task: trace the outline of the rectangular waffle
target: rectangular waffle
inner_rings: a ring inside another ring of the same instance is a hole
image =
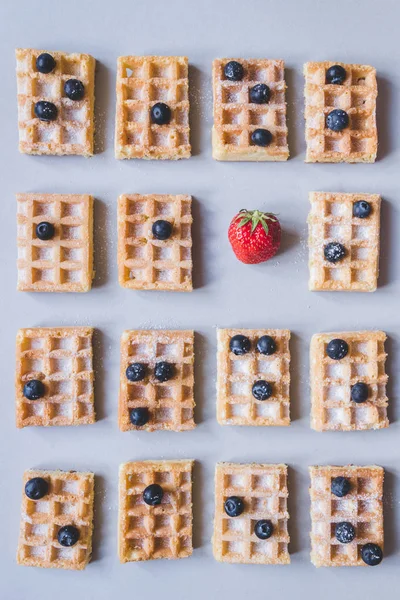
[[[310,192],[311,211],[308,218],[309,234],[309,268],[310,272],[309,289],[313,291],[375,291],[377,287],[377,281],[379,269],[380,223],[380,213],[381,199],[379,195],[365,194],[353,194]],[[324,256],[324,246],[331,242],[340,242],[346,248],[346,255],[343,260],[336,263],[328,262]],[[367,201],[372,208],[371,213],[367,218],[358,218],[353,215],[353,206],[355,202],[362,200]]]
[[[193,460],[153,461],[129,462],[121,465],[119,476],[119,511],[118,550],[121,563],[165,558],[170,559],[186,558],[192,554],[192,476]],[[158,484],[164,489],[161,504],[154,506],[147,505],[143,499],[143,492],[150,484]]]
[[[132,330],[123,332],[121,341],[120,389],[119,402],[119,426],[122,431],[142,429],[149,431],[161,430],[182,431],[195,428],[194,417],[194,331],[172,331],[158,330],[146,331]],[[163,361],[174,364],[174,377],[166,382],[159,382],[153,375],[155,364]],[[139,363],[146,366],[146,377],[141,381],[133,382],[128,380],[126,376],[126,369],[132,363]],[[149,412],[149,420],[146,425],[139,427],[132,424],[130,420],[130,410],[139,407],[146,407]]]
[[[118,159],[142,158],[147,159],[174,159],[189,158],[191,154],[189,118],[189,107],[188,58],[183,56],[124,56],[117,59],[117,82],[116,93],[117,97],[115,143],[115,154]],[[172,113],[171,123],[165,125],[152,124],[150,117],[150,110],[158,101],[168,105]]]
[[[18,256],[17,261],[18,275],[17,290],[22,291],[69,292],[85,292],[91,290],[93,274],[93,197],[89,195],[55,194],[17,194],[17,238]],[[55,227],[55,236],[49,240],[41,240],[37,237],[36,230],[37,224],[48,221]]]
[[[284,68],[284,60],[250,59],[226,59],[213,60],[214,123],[212,133],[213,159],[228,161],[284,161],[288,159],[289,153],[287,138],[286,111]],[[251,88],[260,83],[267,84],[271,92],[270,102],[264,104],[249,103],[249,92]],[[238,60],[244,69],[244,78],[240,81],[229,81],[224,74],[224,65],[232,60]],[[266,147],[252,145],[251,138],[252,131],[260,128],[267,129],[272,135],[272,143]]]
[[[192,223],[191,202],[191,196],[183,195],[160,195],[156,194],[146,195],[120,195],[118,202],[118,268],[120,285],[127,288],[141,290],[192,291],[192,244],[191,227]],[[168,220],[173,226],[171,238],[164,240],[157,240],[152,233],[152,224],[158,220]]]
[[[386,386],[388,377],[385,371],[386,355],[384,345],[386,334],[381,331],[361,331],[359,332],[346,332],[317,334],[312,337],[310,350],[311,370],[310,374],[312,403],[311,414],[311,427],[317,431],[338,430],[348,431],[353,430],[378,429],[388,427],[389,423],[387,413],[388,399],[386,395]],[[347,356],[340,360],[333,360],[327,356],[326,347],[331,340],[337,338],[345,340],[350,348]],[[367,401],[362,403],[357,403],[351,400],[351,387],[358,382],[365,382],[369,387],[369,397]]]
[[[94,494],[94,473],[35,470],[29,470],[24,472],[23,483],[21,517],[19,541],[17,553],[17,561],[19,565],[49,568],[59,568],[77,570],[83,570],[90,561],[92,550],[93,514]],[[36,476],[44,479],[48,482],[49,488],[48,493],[39,500],[30,500],[25,493],[25,483]],[[72,525],[78,529],[80,536],[78,541],[74,546],[64,547],[58,542],[57,535],[60,528],[67,525]]]
[[[15,380],[16,398],[16,423],[18,428],[29,426],[46,426],[90,424],[95,422],[94,397],[94,375],[92,361],[93,354],[92,343],[93,327],[60,327],[58,328],[42,328],[20,329],[17,334],[16,353],[16,376]],[[42,381],[45,387],[45,396],[37,400],[29,400],[23,395],[24,384],[33,379]]]
[[[345,162],[349,163],[364,162],[375,162],[377,151],[376,105],[377,91],[376,71],[373,67],[366,65],[348,64],[327,61],[323,62],[309,62],[304,65],[305,85],[304,93],[305,99],[306,141],[307,145],[306,162]],[[332,131],[326,127],[325,122],[326,116],[334,109],[344,110],[349,116],[350,126],[339,132]],[[326,84],[326,71],[335,64],[342,66],[346,71],[347,75],[342,85]]]
[[[290,338],[290,331],[282,330],[218,329],[217,334],[218,341],[217,362],[217,420],[221,425],[288,426],[290,422],[290,374],[289,370],[290,360],[289,342]],[[238,334],[243,334],[251,340],[251,349],[249,353],[242,355],[236,355],[230,351],[229,344],[231,337]],[[273,385],[273,394],[269,399],[262,401],[255,399],[252,394],[252,386],[258,380],[265,380]],[[270,336],[275,340],[277,347],[276,352],[270,356],[261,354],[256,349],[257,340],[264,335]]]
[[[364,544],[375,543],[383,550],[384,535],[383,526],[383,509],[382,505],[384,469],[378,466],[314,466],[309,468],[311,480],[310,494],[311,498],[311,517],[312,521],[311,540],[311,561],[316,567],[325,566],[366,566],[361,557],[361,549]],[[338,541],[335,536],[334,530],[336,523],[345,521],[349,522],[356,528],[356,536],[352,542],[344,544]],[[349,478],[351,485],[350,492],[342,497],[335,496],[331,491],[331,480],[339,476]]]
[[[16,49],[17,70],[19,146],[20,153],[46,155],[80,155],[88,157],[93,155],[94,121],[94,93],[95,59],[88,54],[69,54],[61,52],[50,52],[56,63],[55,69],[49,74],[39,73],[36,68],[36,59],[44,50],[24,49]],[[42,121],[34,115],[34,106],[39,101],[48,101],[53,103],[58,111],[57,120],[48,122]],[[64,85],[70,79],[77,79],[84,84],[85,94],[83,100],[72,100],[65,96]]]
[[[214,556],[219,562],[265,564],[290,564],[290,558],[288,550],[289,538],[287,524],[289,517],[287,506],[288,491],[287,486],[287,465],[218,463],[216,467],[215,480],[215,512],[213,546]],[[236,495],[244,501],[244,512],[236,517],[229,517],[224,510],[224,505],[227,498]],[[261,540],[255,535],[254,530],[257,520],[267,519],[271,521],[274,529],[271,537],[265,540]]]

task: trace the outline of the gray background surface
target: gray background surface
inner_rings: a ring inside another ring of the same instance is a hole
[[[400,150],[399,4],[395,1],[261,1],[109,0],[97,1],[4,0],[0,6],[1,224],[0,240],[2,279],[0,295],[1,332],[0,505],[0,598],[9,600],[132,597],[179,599],[265,597],[350,598],[398,597],[396,586],[400,582],[399,513],[400,467],[398,407],[399,336],[400,186],[398,170]],[[96,104],[98,153],[93,159],[24,156],[18,154],[14,47],[29,47],[91,53],[97,60]],[[78,324],[96,326],[96,397],[98,424],[86,427],[16,430],[14,423],[14,338],[18,327],[70,325]],[[174,162],[116,161],[113,154],[116,58],[125,54],[187,54],[191,65],[191,110],[193,157],[187,161]],[[390,416],[393,422],[388,430],[359,433],[314,433],[309,427],[308,347],[314,332],[380,328],[388,332]],[[289,139],[291,157],[288,163],[254,164],[219,163],[211,159],[210,131],[212,122],[211,61],[224,56],[284,58],[287,64]],[[292,563],[289,567],[236,566],[217,563],[212,557],[213,475],[216,460],[282,462],[290,464],[290,523]],[[193,328],[196,332],[196,391],[198,427],[193,432],[120,433],[117,424],[120,334],[126,328]],[[97,274],[94,289],[86,295],[16,293],[15,192],[89,193],[96,196],[95,257]],[[318,463],[382,464],[387,470],[385,486],[386,559],[377,569],[314,569],[309,560],[309,532],[308,465]],[[194,486],[195,551],[191,559],[120,565],[117,556],[117,481],[119,464],[132,458],[197,458]],[[304,61],[326,59],[375,65],[379,75],[378,121],[380,142],[379,159],[375,165],[305,165],[304,160],[303,88],[302,65]],[[188,193],[194,196],[194,252],[196,289],[192,294],[134,292],[118,287],[116,264],[116,198],[122,192]],[[290,328],[292,332],[292,424],[288,429],[220,427],[215,421],[216,326]],[[93,563],[82,573],[16,567],[15,554],[18,535],[22,472],[31,467],[92,470],[97,474]],[[306,221],[309,190],[381,193],[384,198],[380,287],[375,294],[320,294],[307,291]],[[274,260],[259,266],[241,265],[231,253],[226,234],[231,216],[243,206],[278,211],[284,231],[282,250]]]

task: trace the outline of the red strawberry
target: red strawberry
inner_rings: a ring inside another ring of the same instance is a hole
[[[242,209],[231,221],[228,232],[228,237],[236,257],[242,262],[248,264],[255,264],[266,261],[273,257],[279,249],[281,237],[281,229],[279,221],[275,215],[271,213],[265,213],[257,210],[249,211]]]

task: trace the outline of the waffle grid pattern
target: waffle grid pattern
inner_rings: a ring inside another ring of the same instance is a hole
[[[94,475],[90,473],[51,471],[31,471],[24,472],[23,484],[35,477],[41,477],[49,483],[49,493],[40,500],[32,500],[27,497],[23,488],[21,513],[20,534],[17,555],[17,561],[19,565],[49,568],[58,568],[80,570],[86,568],[91,556],[92,546],[93,513],[94,491]],[[79,529],[80,537],[77,543],[71,547],[64,547],[59,544],[57,537],[58,530],[65,525],[73,525]]]
[[[374,162],[376,158],[377,148],[376,107],[377,90],[376,71],[372,66],[329,62],[309,62],[304,65],[305,85],[305,109],[307,150],[306,162]],[[350,123],[348,127],[340,132],[334,132],[325,127],[325,117],[334,109],[340,109],[346,111],[349,117]],[[335,64],[341,65],[346,70],[347,76],[342,85],[326,84],[326,71]]]
[[[20,329],[17,335],[16,380],[16,422],[18,428],[29,426],[48,426],[89,424],[95,422],[94,397],[94,377],[92,361],[93,354],[92,345],[93,328],[85,327],[64,327],[60,328],[46,328]],[[33,379],[41,380],[45,387],[45,396],[37,400],[28,400],[23,394],[24,384]]]
[[[384,345],[386,334],[380,331],[366,331],[362,332],[329,333],[314,335],[311,342],[311,371],[310,375],[312,400],[311,421],[312,428],[318,431],[335,430],[358,430],[386,428],[389,424],[387,413],[388,399],[386,395],[386,386],[388,377],[385,371],[386,356]],[[328,357],[326,350],[327,344],[334,338],[344,339],[350,348],[347,356],[340,360],[334,360]],[[358,382],[363,382],[368,385],[370,395],[368,401],[361,403],[356,403],[351,400],[351,386]]]
[[[183,195],[120,195],[118,203],[118,252],[119,280],[121,287],[143,290],[192,291],[192,247],[191,226],[192,222],[191,205],[192,197]],[[152,224],[159,219],[169,221],[173,227],[172,236],[166,240],[156,240],[152,234]]]
[[[309,261],[310,275],[309,288],[313,291],[376,291],[379,265],[380,225],[380,196],[365,194],[347,194],[312,192],[310,196],[311,210],[308,220],[309,228],[309,244],[310,254]],[[339,263],[329,263],[324,256],[324,246],[330,242],[339,242],[345,246],[347,254]],[[353,216],[353,206],[355,202],[360,200],[368,201],[373,210],[368,218],[358,218]]]
[[[218,370],[217,381],[217,421],[222,425],[286,426],[290,424],[290,353],[289,348],[290,330],[272,330],[218,329],[218,344],[217,365]],[[237,334],[245,335],[251,342],[251,349],[249,353],[238,356],[231,352],[229,346],[230,339]],[[273,385],[273,395],[265,401],[256,400],[252,394],[252,385],[258,380],[265,380]],[[269,335],[275,340],[277,347],[276,353],[268,356],[258,353],[256,349],[257,340],[264,335]]]
[[[22,49],[16,49],[17,71],[19,145],[20,152],[29,154],[74,155],[93,156],[94,120],[94,88],[95,62],[94,58],[86,54],[68,54],[61,52],[50,52],[56,62],[55,70],[48,74],[39,73],[36,68],[36,59],[44,50]],[[35,103],[43,100],[51,102],[58,108],[58,118],[54,121],[48,122],[42,121],[35,116],[34,111]],[[85,94],[83,100],[77,101],[69,99],[64,92],[64,83],[70,79],[78,79],[84,84]]]
[[[188,61],[187,57],[133,56],[118,57],[117,70],[117,108],[115,146],[116,158],[176,159],[189,158],[191,154],[189,135],[190,131],[189,122]],[[172,112],[171,122],[167,125],[159,125],[151,123],[150,114],[151,107],[160,101],[168,105]]]
[[[213,157],[218,160],[251,161],[280,161],[287,160],[289,156],[287,137],[288,133],[286,121],[286,106],[285,95],[286,85],[284,77],[284,61],[280,60],[254,59],[248,60],[227,58],[214,60],[213,65],[214,123],[212,135],[213,145]],[[268,104],[257,104],[249,102],[249,89],[260,83],[266,83],[272,92]],[[230,60],[237,60],[244,68],[245,74],[242,80],[237,82],[226,79],[224,73],[224,67]],[[266,147],[252,145],[250,137],[253,131],[259,128],[270,130],[273,137],[271,144]]]
[[[186,558],[192,554],[192,460],[183,460],[179,461],[150,461],[125,463],[120,467],[119,490],[119,555],[121,563],[165,558],[170,559]],[[143,501],[143,492],[146,487],[155,483],[161,485],[164,493],[161,505],[149,506]]]
[[[215,558],[221,562],[238,563],[271,564],[290,564],[290,557],[288,551],[289,536],[287,526],[289,516],[287,508],[288,491],[287,486],[287,465],[246,464],[218,463],[216,467],[215,513],[213,545]],[[245,507],[244,511],[239,517],[230,517],[225,513],[224,506],[226,499],[231,496],[237,496],[243,499]],[[254,533],[254,528],[257,521],[263,519],[271,520],[275,530],[268,540],[260,540]]]
[[[321,467],[310,467],[311,486],[310,490],[312,527],[311,534],[311,561],[316,566],[366,566],[361,557],[362,546],[368,543],[376,543],[383,551],[383,515],[382,504],[384,471],[382,467],[374,466],[363,467],[355,466],[335,467],[331,466]],[[355,527],[356,533],[355,539],[351,542],[346,544],[340,543],[335,536],[334,530],[336,523],[345,521],[349,522]],[[350,493],[341,498],[335,496],[331,491],[331,480],[339,476],[344,476],[350,480],[351,488]]]

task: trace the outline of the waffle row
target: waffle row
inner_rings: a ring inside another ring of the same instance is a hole
[[[71,54],[19,48],[16,52],[17,69],[19,146],[21,152],[31,154],[72,154],[91,156],[94,152],[94,95],[95,59],[87,54]],[[189,69],[187,56],[123,56],[117,60],[115,147],[115,158],[176,159],[189,158],[191,154],[189,112]],[[218,160],[253,161],[283,161],[289,158],[288,133],[286,118],[286,87],[284,61],[267,59],[238,59],[226,58],[213,61],[214,124],[212,131],[213,157]],[[306,137],[307,147],[306,162],[374,162],[377,154],[376,100],[377,94],[376,71],[372,66],[323,61],[304,64]]]

